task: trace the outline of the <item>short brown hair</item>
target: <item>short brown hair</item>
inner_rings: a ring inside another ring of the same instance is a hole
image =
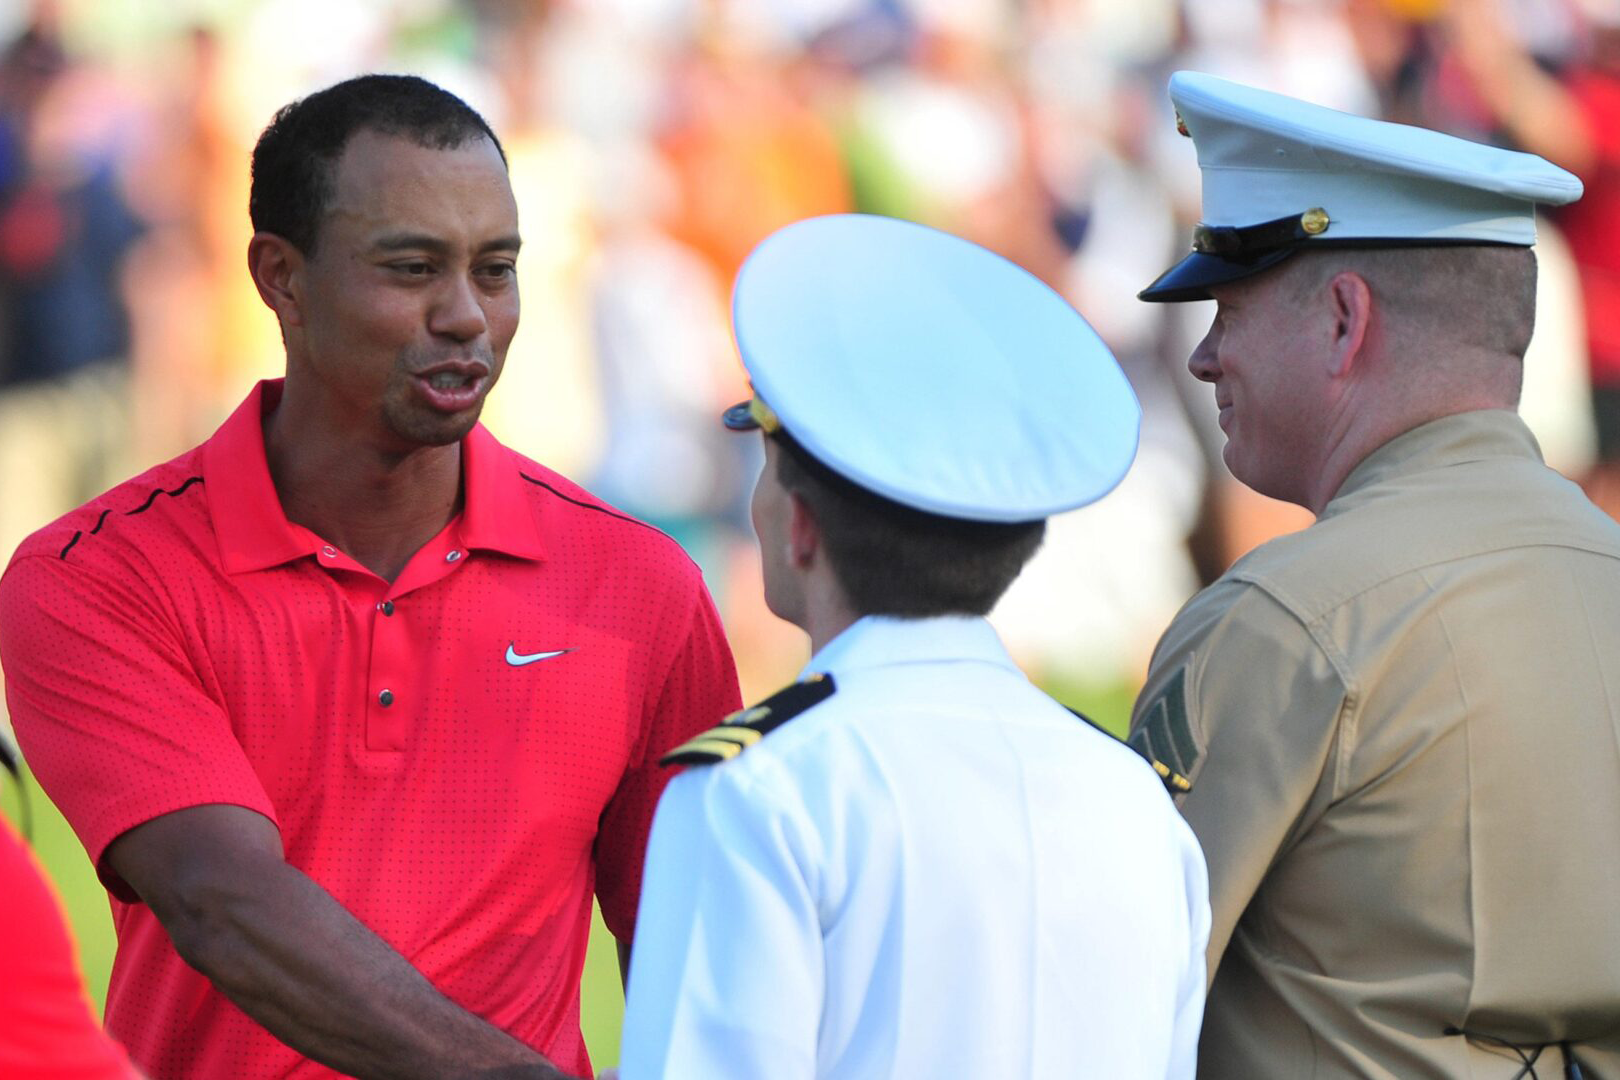
[[[777,477],[783,487],[803,500],[820,529],[828,558],[851,607],[860,614],[917,618],[951,614],[984,615],[990,611],[1040,545],[1045,533],[1045,520],[1016,523],[978,522],[938,515],[907,507],[851,483],[814,459],[784,431],[773,435],[784,452],[776,455]]]

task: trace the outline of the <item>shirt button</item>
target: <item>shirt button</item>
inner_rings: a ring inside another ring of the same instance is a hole
[[[392,600],[385,600],[377,605],[377,610],[381,612],[384,616],[391,616],[395,610],[395,606]]]
[[[321,550],[320,554],[324,557],[329,559],[337,557],[337,551],[332,545],[325,545]]]
[[[391,706],[394,701],[394,695],[392,691],[388,689],[383,689],[378,696],[378,703],[383,707]]]
[[[448,563],[453,563],[461,559],[463,553],[458,550],[451,550],[445,557],[445,561]]]

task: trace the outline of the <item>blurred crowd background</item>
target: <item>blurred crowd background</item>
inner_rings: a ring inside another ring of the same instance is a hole
[[[1587,198],[1541,226],[1542,293],[1523,409],[1550,460],[1612,510],[1620,498],[1620,0],[165,0],[0,0],[0,559],[32,530],[116,482],[204,440],[258,379],[280,373],[280,340],[245,271],[249,150],[279,104],[367,69],[421,73],[468,99],[504,138],[521,212],[523,322],[484,420],[505,441],[677,537],[702,565],[729,627],[749,698],[788,681],[807,657],[803,637],[763,610],[746,506],[759,455],[757,440],[728,436],[715,417],[747,393],[726,324],[730,281],[749,248],[775,228],[808,215],[855,210],[919,220],[968,237],[1021,263],[1071,300],[1114,349],[1144,404],[1143,444],[1134,471],[1108,500],[1054,521],[1046,546],[994,616],[1015,654],[1052,692],[1120,729],[1156,637],[1185,598],[1257,542],[1309,522],[1304,512],[1248,494],[1223,469],[1211,392],[1187,375],[1185,357],[1207,327],[1211,305],[1144,305],[1133,294],[1186,250],[1200,195],[1192,144],[1179,136],[1163,87],[1173,69],[1196,68],[1356,113],[1409,122],[1540,153],[1583,177]],[[76,912],[93,983],[104,982],[105,905],[84,867],[51,866],[59,878],[89,883]]]

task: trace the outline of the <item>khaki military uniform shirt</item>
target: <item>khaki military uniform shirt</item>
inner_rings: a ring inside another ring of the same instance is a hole
[[[1355,1077],[1512,1077],[1519,1059],[1485,1042],[1443,1033],[1452,1026],[1529,1044],[1569,1040],[1588,1077],[1620,1078],[1620,528],[1542,462],[1532,434],[1514,413],[1484,410],[1441,419],[1399,436],[1363,461],[1313,527],[1258,548],[1185,606],[1160,643],[1133,722],[1132,743],[1158,761],[1207,855],[1213,920],[1209,957],[1213,981],[1200,1048],[1200,1077],[1250,1080]],[[1556,1046],[1538,1064],[1542,1076],[1563,1076]]]

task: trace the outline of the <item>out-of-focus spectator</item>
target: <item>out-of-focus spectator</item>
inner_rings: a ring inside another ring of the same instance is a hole
[[[9,553],[26,533],[110,482],[123,466],[127,424],[127,368],[130,334],[120,275],[123,259],[141,232],[120,188],[115,119],[121,113],[114,95],[93,70],[69,63],[49,6],[41,6],[41,16],[0,52],[0,474],[7,478],[0,496],[0,552]]]
[[[240,211],[247,193],[249,145],[238,136],[230,110],[231,60],[226,42],[212,29],[197,25],[168,45],[164,79],[152,79],[137,147],[129,164],[129,195],[149,230],[130,255],[126,278],[132,321],[133,459],[142,462],[168,458],[205,437],[215,426],[220,411],[238,398],[242,378],[262,371],[252,343],[255,337],[273,344],[274,334],[244,335],[240,328],[260,326],[262,305],[240,272],[243,242]]]
[[[596,244],[590,196],[594,165],[590,145],[574,130],[555,121],[547,94],[547,65],[555,54],[545,47],[553,23],[540,4],[493,8],[483,24],[481,50],[493,79],[493,114],[502,132],[524,242],[516,266],[523,302],[523,317],[509,351],[500,389],[486,404],[485,424],[512,448],[582,482],[590,476],[604,450],[603,406],[590,334],[589,271]]]
[[[1567,167],[1582,178],[1586,189],[1582,199],[1565,210],[1559,218],[1577,267],[1583,300],[1599,461],[1588,491],[1612,514],[1620,514],[1620,10],[1611,3],[1587,2],[1582,5],[1588,28],[1586,46],[1575,62],[1557,75],[1544,69],[1510,31],[1495,0],[1451,0],[1447,21],[1458,55],[1492,117],[1520,146]]]
[[[9,823],[0,818],[0,895],[5,896],[5,917],[0,920],[0,1073],[10,1080],[134,1080],[138,1075],[121,1047],[101,1030],[91,1007],[59,900],[27,848]]]
[[[740,372],[734,373],[730,341],[725,332],[725,295],[708,262],[655,225],[663,216],[648,207],[669,199],[671,181],[659,158],[650,154],[619,159],[609,181],[598,188],[602,241],[592,274],[591,317],[606,410],[607,450],[596,472],[595,489],[611,502],[671,533],[703,564],[711,565],[716,528],[746,528],[746,511],[738,495],[747,488],[739,442],[714,421],[717,404],[745,393]]]
[[[707,257],[727,288],[748,251],[773,230],[804,217],[841,212],[850,207],[850,189],[834,132],[804,93],[815,84],[792,63],[763,52],[750,42],[708,39],[675,61],[670,73],[669,108],[657,143],[671,167],[676,205],[669,224],[673,236]]]
[[[67,376],[94,362],[126,358],[129,342],[128,319],[117,278],[120,261],[141,231],[122,193],[112,148],[95,144],[97,116],[111,104],[87,74],[71,71],[58,43],[44,27],[34,26],[10,45],[0,61],[8,168],[0,181],[0,268],[6,299],[5,382],[12,384]]]
[[[1141,445],[1133,468],[1108,500],[1049,520],[1046,542],[991,616],[1020,662],[1061,693],[1074,684],[1131,686],[1139,679],[1161,630],[1197,583],[1184,541],[1201,506],[1206,468],[1161,348],[1165,308],[1136,302],[1135,293],[1177,242],[1171,195],[1148,160],[1161,89],[1119,65],[1140,43],[1108,28],[1119,14],[1096,8],[1080,10],[1055,5],[1030,22],[1024,82],[1033,166],[1050,208],[1041,220],[1068,251],[1057,283],[1113,350],[1143,405]]]

